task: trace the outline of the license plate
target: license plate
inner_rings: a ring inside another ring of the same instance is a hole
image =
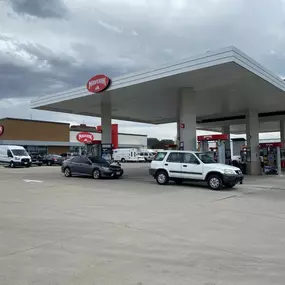
[[[122,173],[119,171],[115,174],[120,175]]]
[[[27,162],[24,162],[24,164],[27,164]]]

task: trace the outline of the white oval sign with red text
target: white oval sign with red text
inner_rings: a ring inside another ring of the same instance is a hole
[[[82,133],[78,133],[76,137],[79,142],[84,143],[91,143],[94,139],[94,137],[92,133],[86,132],[80,132]]]
[[[0,136],[3,135],[4,131],[4,126],[0,125]]]
[[[109,87],[110,83],[110,78],[107,77],[107,76],[100,74],[102,75],[97,75],[93,77],[88,81],[86,86],[88,90],[89,91],[93,93],[97,93],[101,92],[105,90]]]

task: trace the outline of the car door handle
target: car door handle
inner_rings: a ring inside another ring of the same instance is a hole
[[[167,162],[165,165],[166,166],[168,166]]]
[[[183,165],[183,167],[187,167],[187,165]]]

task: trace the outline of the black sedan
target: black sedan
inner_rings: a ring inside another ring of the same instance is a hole
[[[49,166],[56,165],[62,165],[63,159],[60,155],[53,154],[49,154],[49,155],[44,156],[42,162],[44,164]]]
[[[36,165],[40,166],[44,163],[43,162],[42,156],[38,153],[30,153],[30,156],[32,160],[32,164],[36,164]]]
[[[99,179],[103,177],[109,177],[118,178],[123,175],[123,170],[120,164],[116,163],[111,163],[100,157],[75,156],[68,159],[63,162],[61,167],[62,171],[67,178],[73,175],[80,176],[90,176],[95,179]]]

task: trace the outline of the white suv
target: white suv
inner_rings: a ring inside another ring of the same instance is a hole
[[[238,183],[242,184],[244,176],[239,168],[224,164],[219,164],[210,156],[206,153],[189,151],[173,151],[164,151],[158,152],[151,164],[149,172],[156,180],[159,185],[166,185],[171,180],[179,184],[185,181],[205,181],[211,189],[218,190],[224,186],[228,188],[232,188]]]

